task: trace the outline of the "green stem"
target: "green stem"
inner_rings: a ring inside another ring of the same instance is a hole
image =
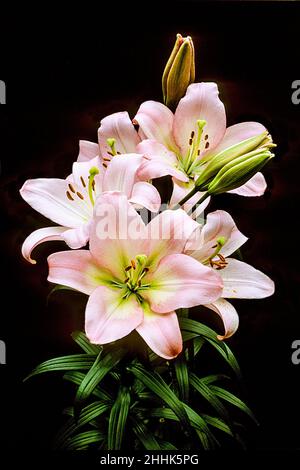
[[[188,200],[198,192],[198,189],[195,187],[180,201],[178,203],[172,210],[177,209],[184,205]],[[207,192],[202,195],[202,196],[199,200],[193,207],[197,204],[200,204],[205,201],[210,194]]]

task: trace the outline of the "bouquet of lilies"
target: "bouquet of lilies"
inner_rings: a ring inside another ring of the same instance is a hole
[[[71,333],[81,353],[51,359],[37,366],[28,377],[50,371],[63,371],[64,379],[74,384],[74,403],[65,410],[66,423],[55,439],[56,448],[72,450],[129,448],[136,450],[213,448],[227,441],[241,442],[241,410],[255,420],[249,407],[228,389],[233,378],[241,376],[238,363],[225,340],[234,334],[239,324],[238,313],[227,298],[263,298],[274,294],[274,284],[269,277],[239,259],[239,249],[248,239],[239,230],[230,214],[222,210],[209,212],[210,197],[226,192],[247,196],[261,196],[267,187],[260,170],[274,155],[272,138],[263,125],[256,122],[243,122],[226,128],[226,113],[215,83],[195,83],[194,47],[191,38],[178,36],[164,72],[162,82],[164,104],[154,101],[143,102],[133,120],[124,110],[101,119],[97,143],[81,141],[79,155],[66,179],[36,179],[26,181],[20,192],[26,202],[57,225],[36,230],[27,237],[22,248],[23,257],[33,265],[32,250],[41,243],[53,240],[62,240],[68,249],[50,255],[48,281],[62,287],[86,293],[85,330]],[[201,364],[208,348],[220,355],[233,377],[222,374],[201,375]],[[203,305],[222,319],[224,331],[218,333],[200,322],[189,308]],[[156,182],[163,176],[172,178],[172,194],[168,201],[162,201]]]

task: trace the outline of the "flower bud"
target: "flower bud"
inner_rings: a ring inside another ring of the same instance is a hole
[[[251,159],[254,157],[259,156],[270,148],[277,146],[274,144],[270,135],[266,130],[264,132],[256,136],[249,138],[223,150],[214,156],[202,159],[203,169],[195,184],[200,191],[206,190],[210,183],[219,172],[225,167],[228,169],[228,165],[236,163],[237,164]]]
[[[263,167],[275,155],[268,150],[266,150],[249,158],[247,155],[238,158],[226,164],[209,184],[207,188],[208,194],[218,194],[235,189],[243,185]]]
[[[164,71],[162,79],[162,87],[164,103],[170,108],[175,109],[180,99],[185,95],[187,88],[195,79],[195,69],[194,48],[192,39],[189,36],[184,38],[179,34],[177,34],[177,38],[173,49]]]

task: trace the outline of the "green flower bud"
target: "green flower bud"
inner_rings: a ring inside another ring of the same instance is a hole
[[[203,170],[195,183],[199,191],[205,191],[214,178],[224,167],[229,168],[225,165],[229,165],[234,162],[237,164],[243,161],[249,160],[254,157],[259,156],[268,149],[276,146],[272,141],[270,134],[266,131],[258,135],[247,139],[223,150],[214,156],[213,157],[209,156],[202,161],[203,166]]]
[[[242,156],[226,164],[209,184],[207,188],[208,194],[218,194],[235,189],[243,185],[263,167],[275,155],[268,150],[266,150],[249,158],[247,155]]]
[[[195,67],[194,48],[192,39],[189,36],[184,38],[179,34],[177,34],[177,38],[172,52],[165,68],[162,79],[162,87],[164,103],[170,108],[175,109],[180,99],[185,95],[187,88],[195,79]]]

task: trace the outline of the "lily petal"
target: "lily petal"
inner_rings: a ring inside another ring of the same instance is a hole
[[[236,309],[229,302],[221,298],[210,304],[204,305],[215,312],[219,315],[223,322],[225,331],[224,335],[218,335],[217,337],[220,341],[228,338],[232,336],[237,330],[239,325],[239,318]]]
[[[175,176],[178,180],[186,182],[190,179],[185,174],[176,167],[178,162],[175,154],[167,149],[165,146],[153,140],[147,139],[139,144],[137,148],[138,152],[144,154],[145,158],[138,172],[139,179],[146,180],[157,178],[168,175]]]
[[[234,189],[235,190],[228,191],[229,193],[236,194],[248,197],[252,197],[259,196],[263,195],[267,187],[267,184],[264,177],[262,173],[258,172],[246,183],[238,188]]]
[[[49,271],[48,280],[50,282],[67,286],[89,295],[99,286],[99,281],[100,271],[88,250],[83,250],[71,251],[67,251],[51,254],[48,258]]]
[[[176,357],[182,350],[182,338],[177,316],[175,312],[170,312],[163,315],[158,314],[151,311],[150,308],[144,309],[144,320],[136,329],[139,334],[153,351],[158,355],[168,360]]]
[[[161,103],[153,101],[147,101],[141,105],[134,119],[139,125],[139,134],[142,140],[147,139],[153,139],[169,148],[174,148],[174,143],[172,135],[172,131],[174,115],[169,108]]]
[[[25,259],[32,264],[36,264],[35,260],[31,258],[31,254],[34,248],[40,244],[49,241],[62,240],[62,234],[69,228],[65,227],[49,227],[45,228],[42,228],[35,231],[30,234],[25,240],[22,246],[22,254]]]
[[[223,138],[220,142],[217,147],[212,150],[210,148],[206,155],[207,156],[212,155],[212,156],[217,154],[222,151],[247,139],[258,135],[267,130],[262,124],[255,122],[244,122],[240,123],[234,125],[227,128]]]
[[[217,241],[221,237],[225,239],[225,243],[220,251],[223,256],[229,256],[247,241],[247,238],[238,229],[233,219],[228,212],[218,210],[208,214],[206,223],[203,227],[199,227],[197,230],[200,234],[193,234],[192,239],[186,244],[185,251],[194,258],[201,262],[207,261],[214,253],[216,249]]]
[[[85,246],[89,240],[90,233],[91,221],[85,224],[84,224],[77,228],[73,229],[69,229],[63,232],[61,236],[62,238],[70,248],[75,249],[81,248]]]
[[[85,162],[90,160],[98,156],[99,156],[99,147],[96,143],[84,140],[80,140],[79,143],[79,153],[77,161],[80,162]]]
[[[100,265],[111,272],[118,279],[124,281],[125,275],[125,268],[130,265],[131,261],[138,254],[142,254],[145,226],[141,218],[130,203],[125,195],[116,191],[102,193],[98,198],[95,205],[94,217],[91,229],[90,242],[90,250],[93,256],[98,260]]]
[[[198,223],[191,219],[181,208],[177,210],[166,210],[154,217],[146,227],[147,238],[143,252],[149,256],[148,262],[154,264],[158,262],[162,257],[169,254],[180,253],[182,252],[187,241],[194,230],[198,227]]]
[[[143,292],[143,298],[149,301],[152,311],[159,313],[164,313],[181,308],[187,308],[213,302],[221,296],[223,284],[221,278],[217,272],[203,265],[189,256],[182,254],[173,254],[162,258],[155,272],[145,277],[145,281],[150,284],[150,288]]]
[[[160,195],[157,189],[151,184],[147,182],[138,182],[134,184],[131,196],[129,200],[130,202],[146,208],[152,212],[158,212],[161,204],[161,200]]]
[[[122,297],[122,291],[119,289],[113,289],[103,286],[99,286],[90,296],[86,307],[85,330],[88,337],[91,343],[100,344],[105,344],[117,340],[126,336],[138,326],[143,320],[143,310],[137,301],[135,295],[131,295],[127,300]]]
[[[227,258],[228,265],[222,270],[218,271],[223,280],[224,286],[222,297],[229,298],[246,298],[253,299],[264,298],[273,295],[275,289],[273,281],[267,276],[250,265],[235,259]]]
[[[121,154],[132,153],[136,151],[136,147],[140,140],[138,134],[135,130],[127,112],[124,111],[112,114],[101,120],[100,127],[98,131],[98,139],[100,148],[101,156],[107,158],[112,156],[108,154],[111,150],[107,143],[107,138],[112,138],[116,139],[116,146],[115,144],[116,151],[120,152]]]
[[[103,183],[103,191],[119,191],[123,193],[128,197],[130,197],[133,189],[134,184],[136,181],[136,175],[137,171],[141,164],[143,160],[143,156],[138,154],[128,154],[116,156],[112,159],[107,168]]]
[[[189,147],[189,141],[193,130],[196,136],[198,131],[197,124],[197,120],[205,120],[206,124],[203,131],[203,141],[206,134],[208,135],[209,150],[217,146],[223,137],[226,129],[226,119],[225,108],[218,95],[218,86],[214,83],[194,83],[189,86],[185,97],[180,100],[175,113],[173,129],[173,133],[177,144],[180,148],[183,155],[187,154]]]
[[[26,181],[20,191],[21,196],[32,208],[59,225],[75,228],[88,221],[91,215],[89,206],[76,195],[70,192],[68,181],[60,179],[44,178]],[[73,198],[70,201],[69,197]]]

